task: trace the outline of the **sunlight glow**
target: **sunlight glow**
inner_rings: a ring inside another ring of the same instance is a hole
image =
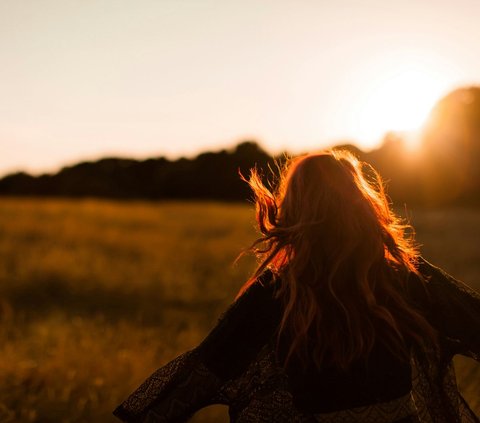
[[[372,81],[364,84],[364,90],[355,103],[358,108],[356,114],[356,130],[360,139],[369,140],[370,143],[375,144],[389,131],[414,133],[420,130],[435,102],[444,94],[450,78],[448,70],[440,64],[413,57],[396,58],[397,60],[391,62],[391,57],[387,57],[382,62],[371,64],[369,69],[365,69],[363,75],[366,81]],[[407,136],[408,149],[413,150],[418,147],[419,136]]]

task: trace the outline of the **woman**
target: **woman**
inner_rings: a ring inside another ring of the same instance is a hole
[[[255,195],[258,225],[263,236],[251,247],[260,257],[259,267],[214,329],[198,347],[180,356],[154,373],[113,413],[126,422],[183,422],[199,408],[215,403],[227,404],[232,422],[457,422],[478,420],[457,391],[451,364],[453,354],[461,353],[480,360],[480,296],[419,257],[405,230],[390,208],[379,175],[346,151],[334,151],[295,158],[282,170],[277,190],[273,194],[263,183],[254,169],[248,181]]]

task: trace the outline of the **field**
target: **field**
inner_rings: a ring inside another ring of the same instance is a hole
[[[0,422],[114,422],[111,410],[152,371],[177,355],[199,343],[234,296],[253,268],[254,259],[247,257],[232,265],[238,253],[252,242],[255,235],[252,207],[236,204],[194,203],[115,202],[95,200],[45,200],[1,198],[0,203],[0,397]],[[475,209],[444,209],[440,210],[416,210],[410,214],[425,257],[476,288],[480,289],[480,211]],[[480,366],[467,359],[456,360],[458,383],[471,404],[480,414]],[[195,421],[226,421],[226,413],[223,407],[214,407],[199,413]]]

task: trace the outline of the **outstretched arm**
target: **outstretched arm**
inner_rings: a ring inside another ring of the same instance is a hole
[[[203,407],[216,403],[228,404],[228,399],[222,395],[222,386],[245,371],[247,367],[270,337],[275,328],[277,316],[277,307],[272,298],[272,290],[269,284],[271,274],[265,274],[228,308],[215,327],[200,345],[194,349],[181,355],[155,372],[114,411],[115,416],[126,422],[184,422],[196,411]]]
[[[203,365],[196,350],[192,350],[179,356],[169,363],[156,371],[148,378],[114,411],[114,415],[126,422],[179,422],[186,421],[196,410],[213,403],[213,399],[221,384],[220,380]]]

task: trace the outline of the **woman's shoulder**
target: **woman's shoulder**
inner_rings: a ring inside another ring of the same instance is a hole
[[[423,257],[419,257],[417,264],[418,272],[428,281],[433,281],[433,283],[440,283],[443,281],[451,281],[455,280],[454,278],[441,268],[435,265],[428,261]]]
[[[422,304],[430,322],[444,337],[456,342],[455,353],[461,353],[480,360],[480,294],[462,282],[456,279],[440,268],[423,259],[419,263],[418,269],[421,276],[425,300]],[[422,289],[416,288],[417,293]]]
[[[472,288],[449,274],[441,268],[431,263],[424,258],[420,257],[417,264],[417,273],[410,273],[406,287],[408,296],[413,303],[423,309],[427,309],[440,317],[445,311],[463,307],[468,304],[471,307],[478,308],[480,303],[480,295]]]
[[[441,295],[443,294],[448,296],[456,294],[463,296],[471,296],[480,299],[480,294],[470,286],[452,276],[441,268],[431,263],[422,257],[418,260],[418,270],[423,282],[426,287],[427,291],[434,295]]]
[[[253,280],[248,283],[240,292],[235,301],[232,305],[235,307],[251,303],[257,304],[258,302],[275,303],[275,293],[279,286],[279,277],[271,269],[267,269]]]

